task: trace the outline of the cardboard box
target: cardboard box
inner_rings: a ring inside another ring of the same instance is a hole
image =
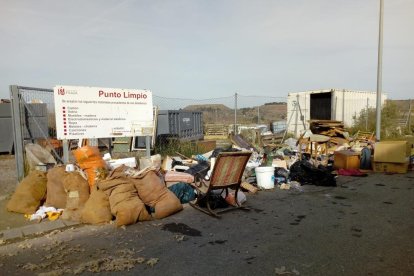
[[[360,167],[360,153],[351,151],[349,150],[345,150],[341,151],[335,151],[334,154],[334,168],[337,169],[359,169]]]
[[[400,163],[406,163],[410,154],[410,149],[407,141],[385,141],[383,142],[378,142],[375,144],[374,155],[374,161],[377,162]]]
[[[284,160],[279,160],[276,159],[272,160],[272,166],[275,167],[287,169],[287,162]]]
[[[373,164],[373,168],[374,172],[393,173],[407,173],[409,164],[408,162],[404,163],[399,163],[379,162],[375,162],[374,160]]]

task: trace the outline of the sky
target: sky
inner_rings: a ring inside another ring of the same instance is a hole
[[[0,98],[9,98],[9,84],[46,88],[52,88],[57,85],[95,86],[112,88],[149,89],[157,96],[173,98],[201,99],[231,96],[235,94],[286,97],[289,92],[334,88],[369,91],[376,91],[378,47],[379,0],[301,0],[283,1],[205,0],[143,1],[101,0],[97,1],[0,0]],[[413,98],[414,82],[414,0],[384,0],[383,89],[391,99],[404,99]]]

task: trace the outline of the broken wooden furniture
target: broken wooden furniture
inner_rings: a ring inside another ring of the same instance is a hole
[[[211,173],[210,180],[208,181],[201,177],[194,185],[197,191],[198,196],[195,202],[190,202],[191,206],[207,214],[218,218],[220,213],[234,209],[248,209],[240,205],[237,196],[240,187],[243,174],[247,163],[252,153],[249,151],[243,151],[241,152],[223,152],[218,155],[213,169]],[[221,190],[226,192],[226,197],[229,193],[229,188],[235,189],[235,205],[216,212],[212,210],[209,200],[214,190]],[[200,202],[204,200],[206,203],[206,208],[200,206]]]
[[[305,152],[310,153],[310,157],[315,159],[320,155],[324,154],[327,155],[328,153],[328,142],[330,141],[330,137],[323,135],[315,134],[311,134],[309,137],[305,138],[299,138],[298,143],[300,151],[304,148],[305,148]],[[302,155],[301,153],[300,158],[302,161]]]
[[[354,141],[363,142],[374,141],[375,139],[374,132],[366,132],[358,130],[356,134],[354,136]]]

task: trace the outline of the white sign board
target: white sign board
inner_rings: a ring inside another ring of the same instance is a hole
[[[75,139],[98,138],[115,137],[144,136],[153,126],[153,111],[152,92],[147,90],[125,89],[90,87],[64,86],[55,86],[54,91],[55,113],[56,121],[57,139]]]

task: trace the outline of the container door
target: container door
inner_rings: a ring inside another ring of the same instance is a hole
[[[332,92],[328,92],[326,93],[315,93],[310,95],[310,119],[313,120],[331,120],[331,108],[332,102],[331,100],[332,96]]]
[[[193,129],[193,113],[191,112],[180,112],[180,131],[179,136],[182,138],[187,137],[191,137]]]

